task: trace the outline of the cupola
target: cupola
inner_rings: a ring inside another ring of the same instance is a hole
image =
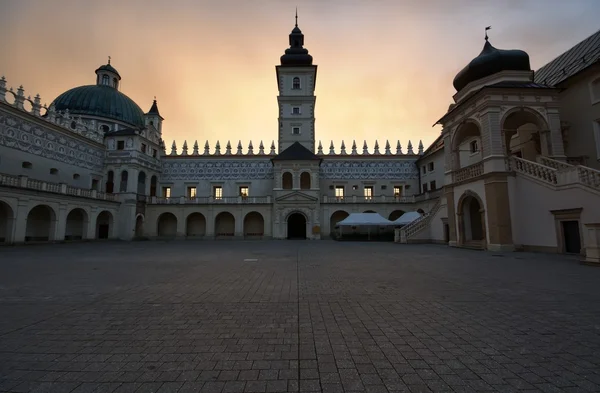
[[[112,87],[118,90],[119,82],[121,78],[117,70],[110,64],[111,59],[109,55],[107,64],[99,67],[95,72],[97,76],[97,85],[107,86]]]
[[[312,65],[313,59],[311,55],[309,55],[308,50],[303,47],[304,43],[304,36],[302,32],[299,28],[297,22],[298,17],[296,11],[296,21],[295,26],[289,36],[289,42],[290,46],[280,58],[282,66],[303,66]]]

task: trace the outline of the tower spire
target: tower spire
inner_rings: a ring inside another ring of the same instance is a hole
[[[298,17],[297,8],[296,6],[295,19],[295,27],[298,27]]]

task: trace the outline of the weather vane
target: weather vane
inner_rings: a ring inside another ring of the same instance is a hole
[[[487,26],[485,29],[485,38],[486,42],[488,40],[488,36],[487,31],[491,29],[491,26]]]
[[[108,64],[110,65],[111,60],[111,56],[108,56]]]

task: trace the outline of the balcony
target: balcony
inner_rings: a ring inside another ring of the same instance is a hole
[[[155,205],[175,204],[182,205],[196,205],[200,204],[204,205],[209,204],[213,205],[220,204],[271,204],[271,196],[252,196],[244,197],[240,196],[216,198],[212,196],[206,197],[196,197],[192,198],[184,197],[172,197],[168,198],[162,197],[154,197],[147,197],[147,203]]]

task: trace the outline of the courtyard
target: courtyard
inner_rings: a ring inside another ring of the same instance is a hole
[[[322,241],[177,241],[169,242],[95,242],[0,248],[0,392],[355,392],[600,391],[600,269],[579,264],[576,257],[523,253],[496,253],[456,249],[434,245],[408,245]]]

